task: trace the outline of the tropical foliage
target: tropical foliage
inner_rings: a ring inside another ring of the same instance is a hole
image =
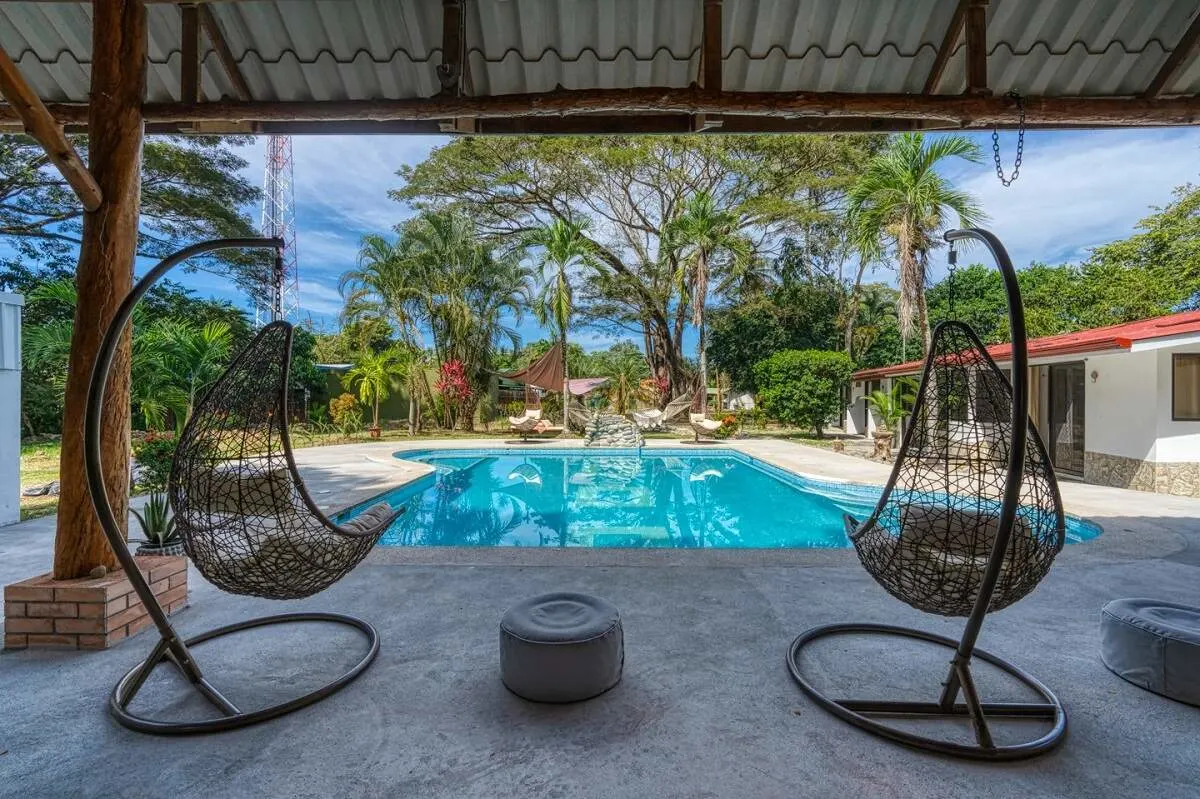
[[[952,135],[926,139],[922,133],[907,133],[896,138],[891,146],[873,156],[848,191],[848,219],[851,235],[863,263],[877,261],[889,252],[895,255],[899,274],[899,296],[898,313],[901,333],[907,338],[919,331],[928,350],[930,335],[925,297],[929,253],[940,245],[938,235],[956,221],[959,227],[979,225],[985,216],[976,198],[953,185],[938,169],[942,162],[956,158],[979,163],[981,155],[978,145],[964,136]]]
[[[813,429],[820,438],[825,428],[839,417],[844,408],[844,390],[853,371],[853,363],[845,353],[819,350],[783,350],[756,364],[754,371],[760,388],[759,395],[761,403],[768,414],[784,423]]]

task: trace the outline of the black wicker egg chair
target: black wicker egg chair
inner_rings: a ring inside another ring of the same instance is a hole
[[[1000,269],[1007,294],[1012,343],[1012,380],[999,369],[974,331],[961,321],[947,321],[936,326],[911,415],[889,480],[871,516],[862,522],[846,516],[847,532],[865,569],[892,595],[923,612],[968,618],[959,641],[916,629],[881,624],[845,623],[815,627],[796,638],[787,653],[788,668],[802,689],[825,709],[868,732],[914,747],[977,759],[1012,760],[1044,753],[1063,740],[1067,715],[1059,701],[1042,683],[1018,667],[975,646],[986,614],[1009,606],[1033,590],[1047,572],[1065,540],[1065,519],[1054,473],[1043,443],[1028,416],[1028,362],[1024,314],[1015,272],[1002,243],[990,232],[974,229],[947,232],[951,247],[958,240],[973,239],[986,244]],[[842,634],[915,639],[955,650],[937,701],[831,699],[805,676],[800,661],[801,651],[815,640]],[[1032,702],[982,702],[970,670],[973,656],[1003,671],[1039,698]],[[911,721],[957,721],[970,720],[976,742],[915,734]],[[997,744],[988,722],[1025,720],[1045,728],[1040,736],[1015,744]],[[907,720],[907,729],[884,722],[884,718]]]
[[[297,599],[317,594],[345,575],[366,556],[398,513],[381,504],[352,522],[339,526],[320,512],[303,485],[292,454],[288,430],[288,381],[293,328],[278,320],[262,328],[194,409],[177,445],[168,486],[169,499],[186,553],[200,573],[217,587],[232,593],[272,599]],[[190,258],[219,249],[275,249],[283,246],[279,239],[227,239],[196,244],[163,260],[136,285],[121,305],[102,342],[92,374],[85,427],[86,467],[92,501],[112,548],[161,635],[149,656],[119,681],[109,700],[110,713],[125,727],[148,733],[179,734],[225,731],[272,719],[323,699],[351,682],[371,664],[378,652],[378,633],[368,622],[347,615],[315,612],[289,613],[251,619],[181,640],[136,565],[109,503],[101,467],[100,422],[111,361],[136,303],[164,273]],[[261,709],[240,710],[203,676],[190,648],[203,642],[253,628],[300,621],[345,624],[365,636],[367,650],[354,666],[330,683],[290,700]],[[155,668],[166,659],[220,712],[216,718],[182,721],[151,719],[131,712],[128,707]],[[282,269],[276,256],[277,280]]]

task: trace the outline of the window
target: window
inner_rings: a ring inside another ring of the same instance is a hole
[[[1200,353],[1173,354],[1172,393],[1172,417],[1174,421],[1200,421]]]

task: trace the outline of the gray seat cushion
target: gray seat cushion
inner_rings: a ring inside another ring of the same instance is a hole
[[[381,502],[372,506],[350,520],[341,524],[342,529],[355,534],[364,534],[376,528],[396,515],[396,511],[386,502]]]
[[[618,610],[605,600],[584,594],[568,592],[556,592],[526,599],[509,609],[502,618],[500,628],[501,676],[504,683],[513,693],[533,701],[560,703],[578,701],[596,696],[615,686],[621,677],[624,659],[622,627]]]
[[[1117,675],[1140,687],[1189,704],[1200,705],[1200,608],[1156,600],[1136,598],[1111,601],[1103,608],[1101,622],[1101,654],[1104,664]]]

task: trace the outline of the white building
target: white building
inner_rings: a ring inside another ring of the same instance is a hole
[[[1031,413],[1058,472],[1092,483],[1200,497],[1200,310],[1124,324],[1029,340]],[[852,377],[851,400],[846,413],[846,432],[867,435],[877,426],[864,398],[878,387],[889,391],[896,377],[919,377],[922,362],[909,363],[859,371]],[[1012,355],[1008,344],[989,347],[989,353],[1003,369]]]
[[[21,313],[24,302],[21,295],[0,292],[0,525],[18,522],[20,515],[20,445],[21,423]]]

